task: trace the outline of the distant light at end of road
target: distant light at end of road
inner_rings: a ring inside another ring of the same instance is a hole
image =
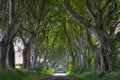
[[[66,76],[66,74],[64,73],[55,73],[54,76]]]

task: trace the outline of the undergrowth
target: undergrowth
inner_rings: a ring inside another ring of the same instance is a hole
[[[81,74],[72,73],[68,73],[69,76],[75,77],[80,79],[81,80],[120,80],[120,71],[116,72],[112,72],[107,74],[102,77],[99,77],[99,73],[97,72],[88,72]]]
[[[13,69],[9,70],[0,70],[0,80],[32,80],[34,78],[46,77],[51,75],[53,73],[48,72],[43,74],[39,74],[35,71],[27,70]]]

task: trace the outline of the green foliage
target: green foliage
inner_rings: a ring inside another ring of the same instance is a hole
[[[48,64],[45,66],[44,65],[42,72],[46,72],[49,71],[50,68]]]
[[[99,80],[120,80],[120,72],[112,72],[108,74],[107,74],[103,77]]]
[[[75,10],[80,13],[80,14],[85,16],[86,10],[86,8],[84,2],[81,0],[75,0],[77,1],[71,0],[71,2],[70,2],[72,7],[75,9],[73,10]]]
[[[0,29],[3,31],[5,31],[8,25],[8,18],[6,16],[3,21],[1,21],[0,25]]]
[[[35,73],[27,71],[19,70],[10,70],[4,71],[6,70],[0,70],[0,80],[23,80],[23,79],[27,80],[28,77],[33,75],[37,75]]]
[[[99,74],[96,72],[87,72],[83,74],[79,77],[82,79],[85,80],[98,80],[98,78]]]
[[[0,71],[3,67],[0,63]]]
[[[34,71],[38,74],[42,76],[50,76],[54,74],[54,72],[49,70],[50,68],[49,64],[48,64],[45,66],[44,67],[42,63],[38,63],[36,67],[33,68]]]
[[[48,73],[40,74],[42,75],[37,74],[37,72],[36,71],[26,70],[13,69],[11,70],[0,70],[0,80],[32,80],[30,79],[41,77],[50,76],[50,72]]]
[[[120,78],[120,72],[112,72],[107,74],[100,78],[99,75],[99,73],[97,72],[87,72],[82,74],[70,73],[69,76],[70,76],[78,78],[84,80],[119,80]]]
[[[36,65],[33,69],[34,70],[39,74],[41,74],[43,67],[44,66],[40,63],[37,63],[37,67]]]
[[[73,73],[69,74],[70,76],[82,79],[83,80],[98,80],[98,73],[96,72],[85,72],[87,73],[79,74]]]
[[[81,73],[81,69],[82,70],[80,66],[76,65],[69,64],[68,69],[68,73],[77,73],[77,74]]]
[[[120,68],[120,59],[119,57],[116,61],[116,67],[119,68]]]

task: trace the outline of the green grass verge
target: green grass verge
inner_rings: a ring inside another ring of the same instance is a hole
[[[118,72],[112,72],[108,74],[107,74],[99,80],[120,80],[120,71]]]
[[[51,73],[49,72],[42,74],[38,74],[37,72],[28,70],[22,70],[12,69],[14,70],[10,70],[4,71],[6,70],[0,70],[0,80],[32,80],[34,78],[41,78],[46,77],[51,75]]]
[[[95,72],[88,72],[81,74],[70,73],[68,74],[69,76],[78,78],[82,80],[120,80],[120,71],[118,72],[112,72],[107,74],[100,78],[99,75],[99,73]]]

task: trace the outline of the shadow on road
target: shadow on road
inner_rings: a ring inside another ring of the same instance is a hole
[[[65,71],[58,71],[52,76],[47,78],[41,79],[36,79],[39,80],[79,80],[81,79],[77,79],[66,76],[67,75],[63,72]]]

